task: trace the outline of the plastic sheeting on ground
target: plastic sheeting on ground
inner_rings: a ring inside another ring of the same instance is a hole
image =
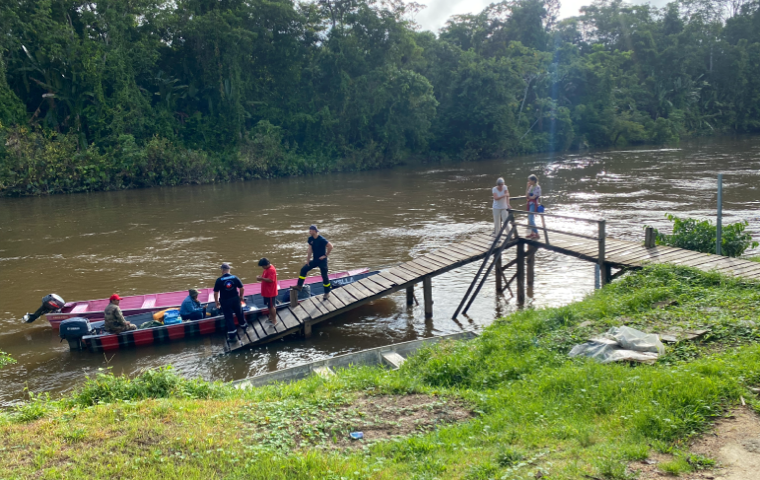
[[[607,363],[623,361],[629,361],[650,364],[655,363],[658,357],[666,351],[657,334],[648,334],[626,326],[612,328],[600,337],[596,337],[583,344],[575,346],[569,353],[570,357],[585,356],[594,359],[602,363]]]

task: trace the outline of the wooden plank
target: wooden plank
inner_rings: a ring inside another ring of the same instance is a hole
[[[645,254],[638,253],[629,255],[620,259],[621,262],[629,265],[641,265],[645,263],[654,263],[658,264],[665,263],[669,263],[675,260],[694,257],[699,255],[698,252],[686,251],[688,250],[674,249],[676,250],[661,253],[655,257],[650,251]]]
[[[456,246],[449,246],[449,247],[438,249],[434,251],[428,253],[436,255],[444,258],[448,258],[454,261],[463,260],[477,255],[475,253],[468,250],[466,251],[457,250]]]
[[[358,301],[348,293],[341,288],[333,290],[333,295],[339,298],[344,305],[349,306]]]
[[[409,273],[414,274],[416,278],[420,278],[428,274],[429,272],[421,268],[417,265],[411,262],[406,262],[396,267],[403,269]]]
[[[307,321],[311,318],[309,314],[308,314],[303,306],[299,304],[299,305],[294,308],[290,309],[289,309],[294,316],[302,323]]]
[[[444,254],[440,254],[436,252],[426,254],[426,257],[436,260],[445,264],[445,267],[448,267],[460,261],[466,258],[460,258],[453,256],[448,256]]]
[[[672,263],[676,265],[686,266],[691,267],[696,267],[707,263],[711,263],[716,260],[716,256],[706,254],[702,254],[695,257],[668,261],[668,263]]]
[[[406,263],[411,264],[413,264],[417,270],[421,270],[425,272],[428,274],[438,271],[439,269],[433,266],[420,263],[416,259]]]
[[[421,257],[414,260],[414,263],[423,267],[427,267],[429,269],[433,269],[433,272],[436,272],[444,268],[444,267],[439,266],[436,262],[432,262],[428,259],[425,257]]]
[[[452,265],[455,262],[445,262],[442,260],[436,258],[429,255],[425,255],[415,259],[419,262],[429,265],[437,270],[445,269]]]
[[[249,325],[247,329],[246,328],[241,337],[246,335],[243,334],[247,333],[250,336],[253,341],[258,340],[260,337],[256,331],[252,326],[253,316],[248,316],[246,321]]]
[[[312,297],[313,301],[316,306],[320,311],[323,316],[332,312],[331,305],[326,303],[321,295],[316,297]]]
[[[278,312],[278,318],[282,321],[284,326],[289,329],[298,328],[302,324],[293,314],[289,309],[279,309]]]
[[[322,313],[314,301],[314,297],[310,297],[312,298],[307,299],[298,305],[304,309],[311,319],[315,319],[322,315]]]
[[[333,308],[332,311],[339,310],[340,310],[346,307],[346,306],[332,291],[329,296],[325,301],[325,303],[327,303],[331,304]]]
[[[387,290],[387,288],[382,287],[373,281],[369,277],[359,282],[356,282],[350,285],[353,288],[364,292],[365,297],[368,296],[373,296],[381,293]],[[350,289],[349,291],[353,296],[353,293]]]
[[[462,254],[464,257],[462,258],[471,258],[486,253],[481,249],[475,249],[462,244],[455,244],[439,249],[438,248],[437,252],[445,253],[449,253],[453,252]]]
[[[388,280],[392,281],[394,285],[402,285],[409,282],[405,280],[396,276],[388,271],[384,271],[377,275]]]
[[[388,272],[399,278],[403,279],[405,282],[414,281],[417,279],[417,275],[413,275],[397,267],[392,267]]]
[[[393,288],[394,282],[379,275],[374,275],[371,277],[367,277],[366,281],[379,286],[384,290],[386,289]]]
[[[376,295],[374,292],[366,288],[358,282],[343,287],[345,292],[349,294],[359,301]]]

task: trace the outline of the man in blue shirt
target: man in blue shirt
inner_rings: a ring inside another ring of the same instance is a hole
[[[214,288],[214,294],[216,306],[222,310],[225,318],[227,329],[228,339],[233,342],[237,340],[237,329],[233,318],[233,314],[237,317],[238,325],[244,330],[248,327],[242,309],[241,298],[244,298],[244,288],[240,279],[230,273],[231,267],[226,263],[221,264],[222,276],[216,280]]]
[[[199,292],[195,289],[190,289],[189,294],[183,301],[180,307],[180,315],[183,320],[199,320],[204,318],[206,314],[206,309],[197,299]]]

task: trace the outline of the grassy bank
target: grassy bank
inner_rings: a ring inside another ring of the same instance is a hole
[[[131,380],[103,374],[60,401],[38,397],[0,418],[0,478],[278,478],[381,479],[414,478],[510,479],[527,478],[576,479],[585,476],[608,479],[632,478],[629,463],[662,452],[673,456],[659,468],[675,473],[710,465],[710,459],[691,455],[688,440],[704,431],[743,396],[751,406],[760,407],[755,395],[747,387],[760,385],[760,291],[755,284],[744,284],[712,274],[658,266],[624,278],[580,302],[565,307],[521,312],[496,322],[474,341],[439,345],[420,352],[397,371],[369,368],[346,369],[327,381],[316,377],[292,384],[238,391],[225,385],[179,379],[169,370],[150,372]],[[655,332],[681,333],[698,329],[710,329],[701,339],[676,343],[655,366],[604,365],[565,356],[570,347],[592,334],[620,324]],[[364,430],[366,440],[351,441],[348,432]]]

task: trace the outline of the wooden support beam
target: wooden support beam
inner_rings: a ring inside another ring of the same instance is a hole
[[[517,304],[519,308],[524,307],[525,303],[525,243],[521,241],[517,246],[517,271],[516,275],[517,279]]]
[[[655,236],[653,227],[646,227],[645,232],[645,248],[651,248],[655,247],[656,241],[656,234]]]
[[[498,295],[504,292],[504,287],[502,281],[503,276],[502,257],[500,253],[496,255],[495,262],[496,291]]]
[[[533,298],[534,290],[535,264],[535,254],[537,247],[533,246],[529,246],[527,253],[527,295],[529,298]]]
[[[423,279],[423,285],[424,305],[425,317],[430,319],[433,315],[433,310],[432,287],[432,282],[431,278],[427,277]]]
[[[598,223],[598,262],[600,274],[600,281],[602,287],[608,283],[611,275],[608,274],[609,270],[609,266],[606,265],[605,257],[606,253],[606,221],[601,219]]]
[[[309,322],[304,322],[302,328],[302,336],[305,338],[310,338],[312,334],[312,324]]]
[[[412,285],[406,288],[406,305],[409,306],[413,306],[414,304],[414,285]]]

